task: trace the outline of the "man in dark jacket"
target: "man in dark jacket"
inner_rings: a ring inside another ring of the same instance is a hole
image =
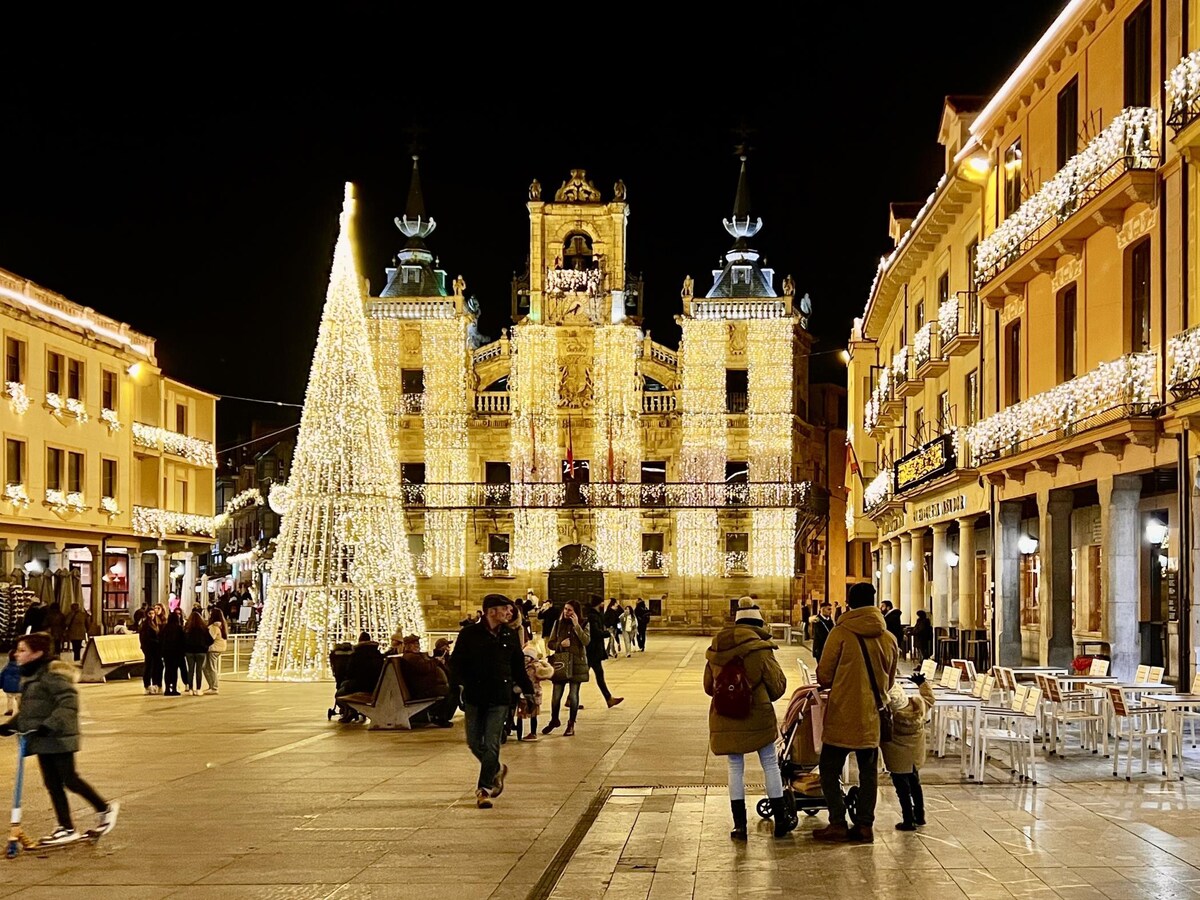
[[[598,595],[591,595],[587,616],[590,635],[596,636],[587,645],[588,666],[595,674],[595,680],[610,709],[623,701],[623,697],[614,697],[607,686],[602,662],[608,656],[604,641],[600,638],[607,633],[602,608],[604,599]]]
[[[887,630],[896,639],[898,646],[903,647],[903,633],[902,614],[900,610],[894,607],[891,601],[882,601],[881,606]]]
[[[370,634],[364,631],[360,633],[358,642],[354,646],[346,666],[344,681],[337,685],[336,696],[358,693],[373,694],[378,683],[384,664],[384,658],[380,652],[378,643],[372,640]],[[353,709],[343,704],[338,704],[343,713],[339,721],[346,723],[353,721],[356,715]]]
[[[446,698],[449,693],[448,675],[444,667],[436,660],[420,650],[420,637],[414,634],[403,639],[400,657],[400,669],[412,697],[423,699],[433,697]],[[418,724],[433,723],[443,727],[449,727],[455,706],[446,715],[447,704],[444,699],[411,717],[412,722]]]
[[[815,660],[819,662],[827,639],[835,624],[831,615],[832,605],[829,600],[824,600],[820,607],[820,613],[812,625],[812,652]]]
[[[507,626],[511,617],[511,601],[502,595],[490,594],[483,599],[483,619],[464,628],[455,642],[450,661],[450,679],[453,694],[460,688],[466,725],[468,747],[481,764],[476,793],[477,808],[491,808],[493,799],[503,791],[507,768],[499,760],[502,733],[516,685],[522,693],[532,695],[535,691],[526,672],[525,661],[517,632]]]

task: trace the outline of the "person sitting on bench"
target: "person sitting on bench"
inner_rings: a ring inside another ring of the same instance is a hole
[[[358,642],[354,646],[346,670],[346,677],[338,686],[336,696],[340,697],[359,692],[373,694],[378,683],[384,664],[384,657],[379,651],[379,644],[372,640],[370,634],[365,631],[360,633]],[[339,721],[346,724],[355,720],[355,712],[343,704],[339,704],[342,714]]]
[[[432,657],[420,651],[420,638],[416,635],[409,635],[403,638],[400,656],[400,669],[411,696],[415,698],[446,697],[450,692],[447,671]],[[410,721],[414,724],[435,724],[441,727],[450,727],[450,718],[457,703],[446,713],[444,702],[440,702],[413,715]]]

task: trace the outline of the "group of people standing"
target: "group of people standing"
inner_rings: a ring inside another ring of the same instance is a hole
[[[77,603],[72,603],[65,612],[58,603],[43,604],[35,599],[25,611],[20,629],[22,633],[43,632],[50,636],[53,650],[57,654],[67,647],[71,649],[76,663],[80,660],[85,641],[89,636],[100,633],[90,614]]]
[[[184,685],[184,694],[201,695],[202,677],[209,687],[203,693],[219,694],[220,657],[227,647],[228,625],[224,614],[219,607],[213,606],[206,620],[198,607],[194,607],[186,619],[179,608],[169,612],[160,603],[148,608],[137,624],[140,645],[144,656],[143,683],[146,695],[161,694],[165,696],[180,696],[178,685],[181,674]]]

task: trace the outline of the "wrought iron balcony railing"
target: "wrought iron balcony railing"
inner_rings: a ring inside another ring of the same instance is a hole
[[[1177,133],[1185,128],[1200,115],[1200,50],[1195,50],[1184,57],[1172,71],[1166,83],[1167,97],[1167,125]]]

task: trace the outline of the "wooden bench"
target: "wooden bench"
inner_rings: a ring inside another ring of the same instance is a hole
[[[81,663],[81,681],[91,683],[101,683],[118,670],[125,669],[124,676],[129,677],[131,667],[144,664],[144,656],[140,646],[140,636],[136,634],[123,634],[99,635],[89,638]]]
[[[385,659],[378,683],[373,693],[359,692],[337,697],[338,702],[343,703],[370,719],[369,730],[390,730],[401,729],[412,730],[411,718],[439,701],[443,697],[413,698],[402,674],[399,656],[392,656]]]

